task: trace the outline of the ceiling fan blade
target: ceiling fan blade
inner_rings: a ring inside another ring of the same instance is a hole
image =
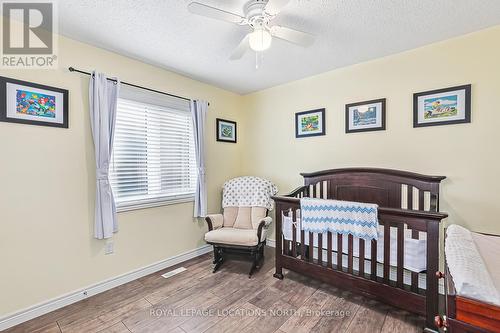
[[[289,28],[284,27],[280,26],[272,26],[271,29],[271,33],[273,36],[295,44],[305,47],[312,45],[314,42],[314,36],[308,33],[303,32]]]
[[[230,60],[237,60],[241,58],[249,49],[249,34],[247,34],[242,40],[233,52],[231,56],[230,55]]]
[[[265,12],[271,15],[275,15],[279,13],[283,7],[284,8],[290,1],[291,0],[269,0],[264,9]]]
[[[245,18],[239,15],[206,5],[197,2],[193,2],[188,5],[188,9],[191,13],[211,18],[225,21],[234,23],[241,24],[245,21]]]

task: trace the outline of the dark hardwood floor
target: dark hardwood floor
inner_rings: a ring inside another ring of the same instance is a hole
[[[421,332],[424,325],[424,319],[409,313],[321,283],[288,271],[282,281],[273,278],[274,249],[266,248],[265,264],[250,280],[247,275],[251,263],[242,261],[227,261],[216,274],[211,273],[211,256],[205,255],[179,265],[188,268],[184,272],[167,279],[160,276],[175,267],[150,275],[71,305],[7,330],[6,332],[51,332],[173,332],[177,333],[192,332],[260,332],[347,332],[351,333],[402,332],[406,333]]]

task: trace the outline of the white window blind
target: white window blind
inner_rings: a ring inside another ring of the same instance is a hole
[[[189,109],[189,102],[179,99],[163,96],[156,94],[123,87],[118,100],[116,125],[113,151],[110,168],[110,181],[119,211],[128,208],[158,205],[167,202],[184,200],[193,198],[195,191],[196,181],[195,154],[192,121]]]

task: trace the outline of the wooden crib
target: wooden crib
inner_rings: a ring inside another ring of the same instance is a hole
[[[305,185],[284,196],[275,196],[276,214],[276,278],[283,279],[283,268],[304,274],[345,289],[371,297],[386,303],[426,317],[426,331],[437,331],[433,318],[438,314],[438,285],[439,245],[440,221],[448,216],[439,212],[439,185],[445,176],[430,176],[395,170],[368,168],[346,168],[307,173],[301,173],[305,181]],[[313,233],[306,235],[303,230],[297,231],[295,223],[293,225],[292,240],[285,240],[282,230],[283,215],[289,217],[296,222],[301,197],[312,197],[370,203],[375,203],[379,205],[378,214],[379,224],[383,226],[384,243],[383,248],[383,264],[377,262],[377,245],[374,239],[370,245],[371,255],[365,252],[365,240],[359,239],[357,266],[353,264],[354,260],[353,249],[354,238],[350,234],[347,239],[347,254],[342,244],[343,239],[342,235],[329,232],[325,235]],[[407,228],[413,239],[426,238],[426,276],[425,289],[419,287],[419,275],[425,273],[406,272],[406,276],[411,275],[409,283],[405,283],[404,252]],[[397,228],[397,263],[395,267],[391,265],[391,228]],[[390,279],[390,272],[396,270],[395,279]],[[358,259],[370,257],[368,265],[364,261]],[[306,236],[311,245],[306,247]],[[336,237],[337,249],[332,244]],[[347,265],[343,264],[345,258],[347,256]],[[323,244],[324,236],[327,241]]]

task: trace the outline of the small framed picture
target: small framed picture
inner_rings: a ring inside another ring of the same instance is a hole
[[[67,128],[69,127],[68,110],[68,98],[69,94],[68,90],[33,83],[4,77],[0,77],[0,121],[25,124]]]
[[[217,118],[216,121],[217,141],[223,142],[227,142],[236,143],[237,141],[237,126],[236,122],[228,120],[222,119]]]
[[[295,134],[296,138],[325,135],[325,108],[301,112],[295,113]]]
[[[414,94],[413,103],[413,127],[418,127],[466,123],[471,123],[471,85],[465,85],[429,91]]]
[[[386,115],[386,98],[349,104],[345,105],[345,132],[348,133],[361,132],[385,130],[386,126],[385,113]]]

